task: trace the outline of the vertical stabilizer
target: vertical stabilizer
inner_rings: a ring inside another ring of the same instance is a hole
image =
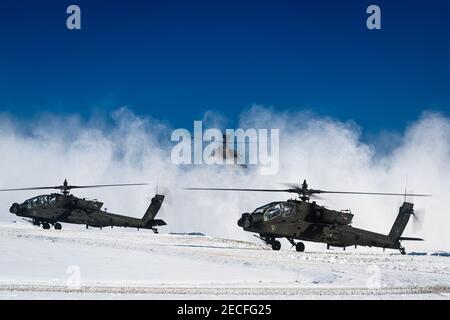
[[[144,215],[142,221],[143,219],[144,224],[146,224],[150,221],[154,219],[160,208],[164,199],[164,195],[161,195],[157,194],[152,198],[151,203]]]
[[[411,214],[415,213],[414,212],[413,208],[413,204],[408,202],[404,202],[400,208],[399,211],[398,215],[390,231],[388,236],[391,240],[396,241],[400,238],[410,218]]]

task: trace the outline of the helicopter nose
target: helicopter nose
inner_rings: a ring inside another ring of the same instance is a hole
[[[248,213],[244,213],[238,221],[237,225],[245,229],[246,228],[250,227],[252,223],[252,216]]]
[[[9,211],[14,214],[18,214],[17,213],[19,209],[19,204],[17,203],[13,203]]]
[[[243,222],[246,216],[246,213],[244,213],[244,215],[243,213],[241,217],[238,221],[237,224],[239,227],[243,227]]]

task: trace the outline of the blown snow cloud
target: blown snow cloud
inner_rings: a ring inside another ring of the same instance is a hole
[[[433,194],[431,198],[407,199],[414,202],[417,210],[426,212],[421,230],[416,231],[412,220],[404,235],[424,237],[427,242],[408,244],[409,249],[450,249],[450,235],[446,230],[450,222],[447,202],[450,189],[450,119],[434,112],[426,112],[400,135],[392,136],[395,144],[388,149],[379,149],[361,140],[361,129],[351,122],[345,123],[333,119],[317,117],[306,112],[292,113],[281,113],[256,105],[241,113],[240,128],[272,128],[280,130],[279,171],[275,176],[261,176],[258,170],[232,168],[225,166],[178,166],[170,162],[170,155],[173,144],[169,139],[173,128],[169,125],[149,117],[139,117],[127,108],[122,108],[111,114],[108,119],[93,116],[88,122],[76,116],[60,117],[46,114],[25,125],[7,115],[0,115],[0,187],[16,187],[60,184],[66,177],[72,184],[87,184],[133,182],[151,182],[148,187],[79,190],[78,196],[102,199],[108,211],[141,217],[155,191],[167,190],[168,197],[159,216],[169,223],[163,231],[199,231],[210,235],[240,239],[251,239],[250,235],[240,230],[236,222],[242,212],[250,211],[270,201],[289,199],[290,195],[228,192],[219,193],[184,191],[181,187],[196,186],[227,187],[279,187],[281,182],[300,182],[305,177],[312,188],[371,191],[404,192],[406,176],[408,177],[408,191]],[[383,233],[389,232],[403,198],[394,197],[327,195],[320,203],[332,208],[341,209],[350,208],[355,215],[353,225]],[[0,194],[0,220],[12,221],[18,218],[7,212],[10,205],[36,195],[32,192],[5,192]]]

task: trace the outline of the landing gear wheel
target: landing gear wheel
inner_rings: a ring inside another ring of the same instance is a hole
[[[56,223],[54,226],[55,230],[61,230],[62,229],[62,225],[60,223]]]
[[[296,245],[296,251],[301,252],[303,252],[305,250],[305,246],[302,242],[298,242]]]
[[[272,247],[273,250],[277,251],[281,249],[281,244],[280,242],[275,240],[276,241],[274,241],[271,243]]]
[[[406,254],[405,248],[404,247],[400,247],[402,248],[399,248],[401,254],[404,255]]]
[[[50,224],[48,223],[43,223],[42,225],[43,229],[47,229],[45,230],[50,229]]]

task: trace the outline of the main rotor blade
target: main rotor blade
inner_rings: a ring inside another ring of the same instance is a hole
[[[421,197],[432,196],[428,194],[423,194],[395,193],[372,192],[366,192],[346,191],[335,191],[321,190],[311,189],[309,190],[311,194],[318,193],[340,194],[350,194],[371,195],[375,195],[396,196],[419,196]]]
[[[61,186],[55,186],[51,187],[39,187],[21,188],[4,189],[0,189],[0,192],[5,191],[20,191],[33,190],[37,190],[54,189],[59,189],[63,187]]]
[[[63,186],[65,185],[58,186],[40,187],[18,188],[4,189],[0,189],[0,192],[5,191],[18,191],[37,190],[43,190],[54,189],[67,190],[71,189],[90,188],[108,187],[123,186],[129,186],[144,185],[148,185],[148,183],[133,183],[127,184],[129,183],[125,184],[113,184],[93,185],[71,186],[72,185]]]
[[[195,190],[218,191],[244,191],[267,192],[282,192],[295,193],[302,194],[302,188],[284,189],[263,189],[241,188],[183,188],[186,190]],[[334,191],[311,189],[306,189],[307,194],[312,195],[321,193],[340,194],[350,194],[371,195],[375,195],[396,196],[405,196],[405,193],[389,193],[367,192],[343,191]],[[406,194],[406,196],[432,196],[425,194]]]
[[[308,194],[312,195],[313,194],[325,193],[344,194],[351,194],[372,195],[378,195],[397,196],[405,196],[405,193],[395,193],[373,192],[367,192],[345,191],[334,191],[315,189],[309,189],[309,188],[305,190]],[[300,184],[292,183],[284,183],[282,184],[291,188],[299,190],[300,192],[303,190],[301,185]],[[430,196],[432,195],[424,194],[408,194],[407,192],[406,196]]]
[[[110,184],[92,185],[87,185],[75,186],[77,185],[71,186],[72,185],[67,186],[67,189],[71,189],[90,188],[94,188],[107,187],[126,186],[134,186],[145,185],[149,185],[149,183],[126,183],[124,184]]]
[[[239,188],[182,188],[185,190],[197,190],[216,191],[247,191],[266,192],[290,192],[297,193],[297,190],[293,189],[259,189]]]

